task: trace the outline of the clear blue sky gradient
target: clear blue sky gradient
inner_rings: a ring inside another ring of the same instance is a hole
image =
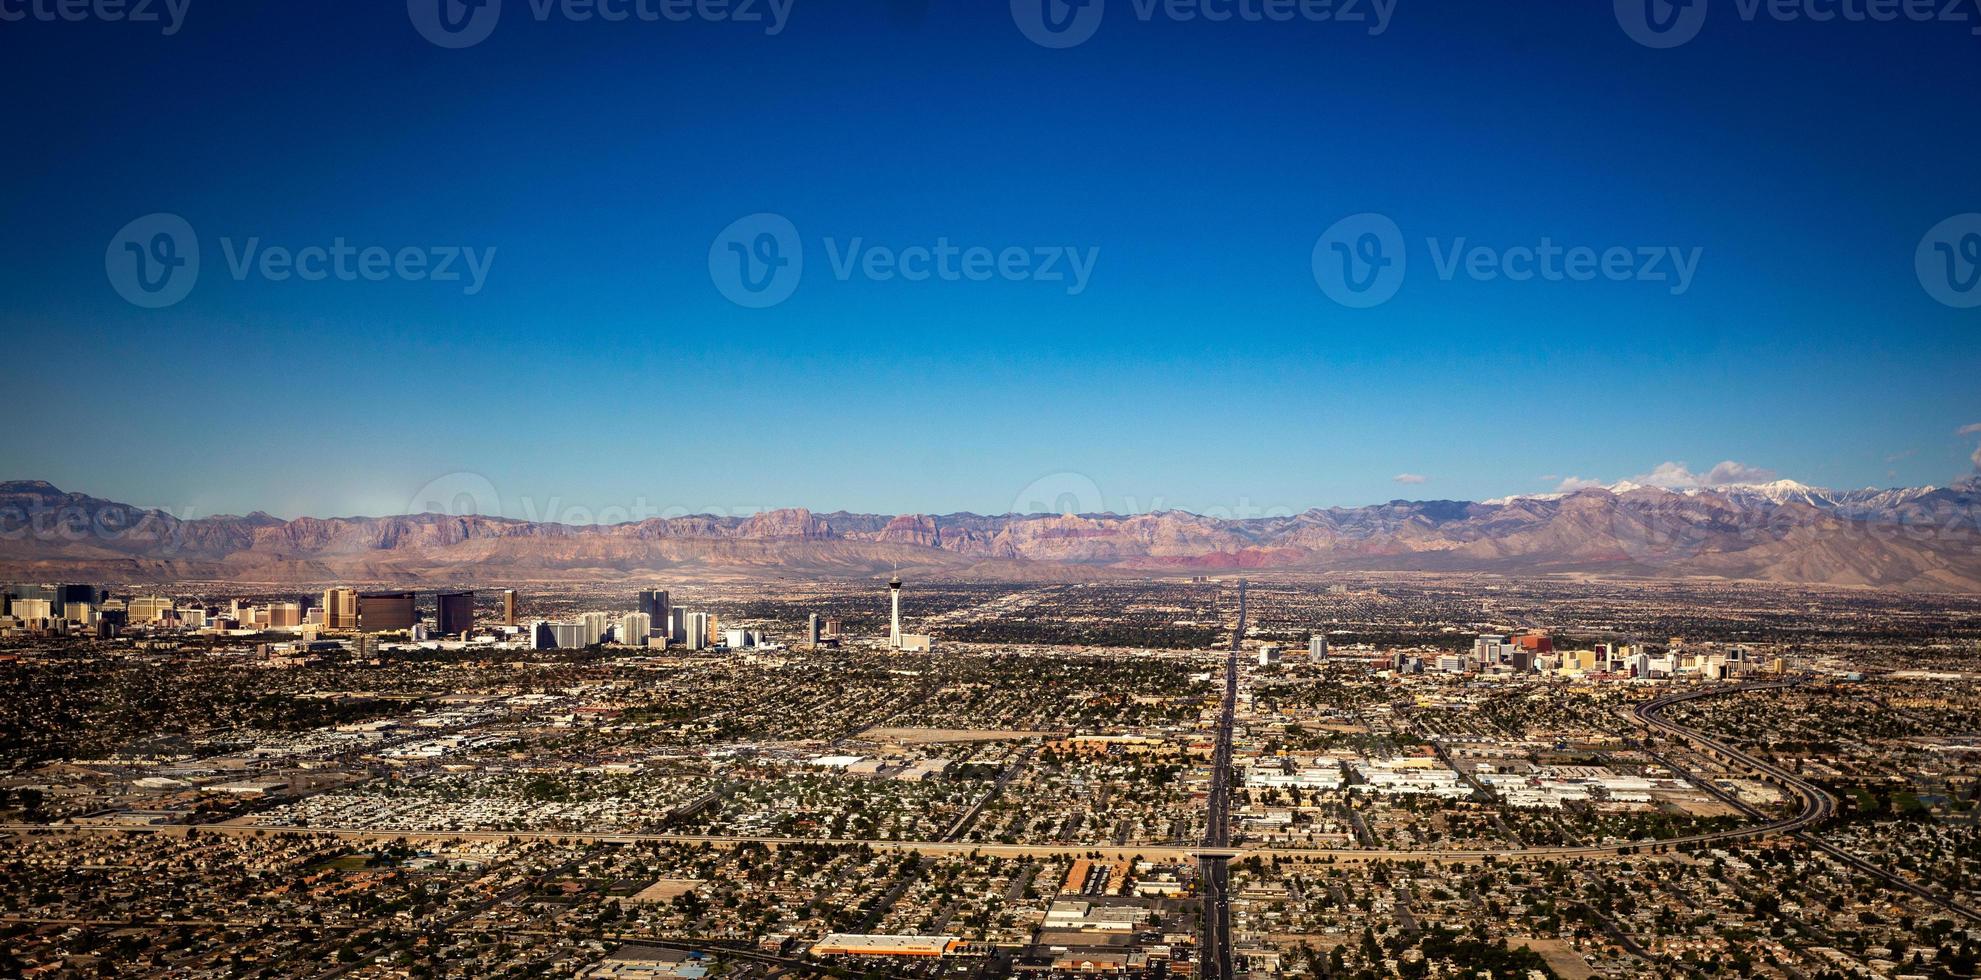
[[[9,151],[0,155],[0,330],[8,341],[0,478],[45,478],[65,488],[200,514],[263,509],[283,516],[396,513],[423,483],[453,471],[483,474],[516,506],[709,510],[789,505],[882,512],[1004,511],[1028,483],[1064,471],[1091,478],[1113,509],[1301,508],[1427,497],[1473,499],[1553,488],[1548,477],[1626,478],[1673,459],[1702,470],[1726,458],[1829,486],[1941,484],[1972,471],[1974,440],[1955,431],[1981,417],[1981,312],[1938,305],[1919,286],[1911,260],[1922,233],[1949,215],[1981,210],[1981,41],[1964,24],[1743,24],[1725,7],[1691,45],[1654,52],[1620,31],[1608,3],[1404,3],[1383,37],[1339,24],[1142,23],[1118,0],[1092,42],[1059,52],[1028,43],[1001,2],[798,2],[781,37],[736,24],[536,23],[511,0],[499,30],[480,47],[448,52],[422,41],[399,2],[195,5],[179,36],[113,24],[0,23]],[[495,266],[480,296],[432,283],[238,282],[226,276],[219,238],[273,243],[495,246]],[[837,282],[821,241],[1100,248],[1092,286],[1078,297],[1036,282]],[[1683,297],[1652,284],[1439,281],[1426,237],[1488,244],[1701,247],[1698,279]],[[1370,311],[1337,307],[1313,282],[1309,251],[1329,224],[1364,210],[1391,215],[1410,239],[1411,274],[1395,300]],[[200,232],[205,271],[190,299],[157,312],[127,306],[105,281],[104,246],[133,217],[180,213]],[[806,278],[790,301],[765,311],[734,306],[709,281],[709,244],[732,220],[762,210],[790,217],[806,240]]]

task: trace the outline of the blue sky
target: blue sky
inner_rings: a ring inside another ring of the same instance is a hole
[[[1085,480],[1111,509],[1285,510],[1406,498],[1482,498],[1731,460],[1822,486],[1943,483],[1972,471],[1981,393],[1981,310],[1937,303],[1913,267],[1924,234],[1949,217],[1981,210],[1981,116],[1971,111],[1981,60],[1974,24],[1745,21],[1722,2],[1692,43],[1659,51],[1632,42],[1608,4],[1401,4],[1381,36],[1351,24],[1180,21],[1113,0],[1091,41],[1059,51],[1030,43],[1003,2],[797,2],[781,34],[734,22],[579,22],[511,0],[485,42],[451,51],[422,40],[402,4],[281,3],[238,9],[194,2],[176,35],[131,23],[0,22],[10,151],[0,157],[0,327],[14,352],[0,404],[19,427],[0,455],[0,478],[43,478],[69,489],[190,512],[395,513],[436,477],[477,473],[512,512],[735,510],[786,505],[885,512],[1005,511],[1039,480]],[[1444,280],[1435,255],[1464,245],[1676,248],[1699,259],[1682,296],[1667,282]],[[482,289],[431,281],[304,281],[230,272],[230,250],[330,246],[338,237],[357,247],[495,250]],[[1056,282],[838,278],[831,258],[855,243],[891,254],[918,246],[1075,250],[1095,262],[1081,293]],[[201,274],[185,299],[160,310],[127,304],[107,279],[105,251],[128,221],[164,211],[197,232]],[[1368,310],[1337,305],[1315,281],[1315,242],[1341,218],[1382,213],[1401,230],[1408,269],[1393,299]],[[796,230],[806,267],[788,299],[763,310],[732,303],[711,279],[711,248],[733,221],[776,213]]]

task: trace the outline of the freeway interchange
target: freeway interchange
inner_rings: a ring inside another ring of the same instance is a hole
[[[1669,722],[1660,713],[1669,706],[1716,695],[1793,687],[1793,682],[1710,688],[1671,694],[1636,706],[1634,720],[1654,731],[1691,742],[1698,750],[1719,761],[1745,766],[1785,789],[1801,802],[1801,810],[1791,817],[1744,830],[1776,834],[1794,834],[1799,840],[1864,874],[1923,899],[1972,922],[1981,922],[1981,913],[1913,881],[1894,874],[1804,830],[1834,818],[1838,802],[1830,794],[1781,767],[1739,751],[1719,741]],[[1689,780],[1728,805],[1753,818],[1765,820],[1767,815],[1710,781],[1700,779],[1680,767],[1671,766]]]

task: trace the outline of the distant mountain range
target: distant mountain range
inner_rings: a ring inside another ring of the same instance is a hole
[[[0,579],[123,582],[206,580],[297,585],[332,582],[475,583],[712,577],[859,577],[896,569],[923,577],[1021,581],[1252,571],[1405,570],[1675,578],[1690,577],[1981,594],[1981,479],[1941,488],[1830,491],[1788,481],[1676,491],[1628,484],[1486,501],[1397,501],[1368,507],[1316,509],[1290,516],[1224,520],[1177,511],[1132,515],[869,515],[785,509],[732,518],[699,516],[586,527],[494,517],[427,514],[375,518],[279,519],[262,513],[186,520],[29,481],[0,483]]]

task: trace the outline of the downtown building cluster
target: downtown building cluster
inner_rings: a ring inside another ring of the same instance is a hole
[[[758,624],[726,627],[717,613],[678,605],[668,590],[646,589],[633,594],[631,608],[581,610],[554,615],[527,615],[521,595],[509,588],[494,596],[470,590],[369,590],[335,584],[317,593],[254,599],[133,594],[113,595],[108,589],[86,584],[0,586],[0,636],[70,635],[100,639],[126,638],[149,643],[193,636],[254,641],[272,658],[288,664],[343,652],[374,659],[381,651],[420,648],[436,650],[486,648],[543,651],[611,647],[677,651],[777,649],[782,645]],[[901,652],[927,652],[934,647],[931,637],[904,632],[901,617],[902,584],[898,577],[888,584],[889,633],[861,641]],[[851,641],[839,616],[808,615],[801,643],[805,649],[833,649]]]

